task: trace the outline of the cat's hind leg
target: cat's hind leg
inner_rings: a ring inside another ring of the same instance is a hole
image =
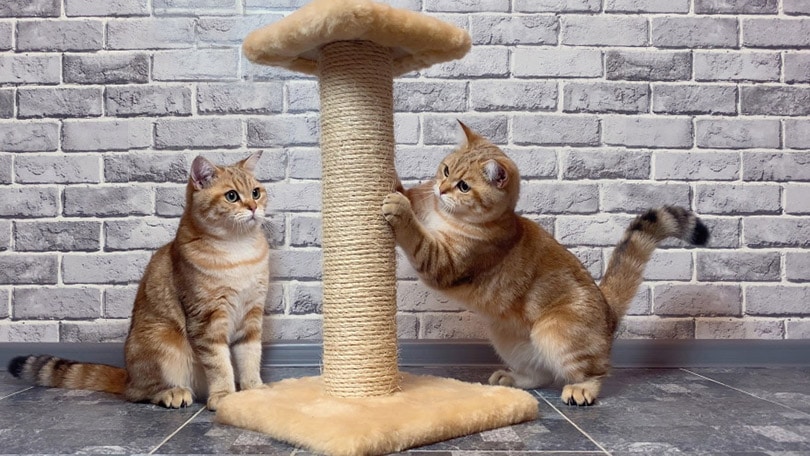
[[[532,389],[547,386],[553,383],[553,377],[551,373],[542,369],[538,369],[528,373],[523,373],[512,370],[496,370],[489,378],[488,383],[491,385],[496,385],[509,386],[524,389]]]
[[[193,404],[195,392],[193,388],[194,379],[193,356],[190,345],[181,335],[169,328],[153,329],[154,333],[146,337],[138,332],[131,334],[126,346],[126,362],[128,374],[128,381],[125,392],[126,398],[133,402],[148,402],[170,408],[181,408]]]
[[[543,367],[543,363],[536,348],[530,340],[517,338],[507,332],[498,335],[493,329],[491,340],[496,351],[508,366],[510,370],[497,370],[488,379],[488,384],[495,385],[510,386],[525,389],[530,389],[547,386],[553,383],[554,377],[552,373]]]

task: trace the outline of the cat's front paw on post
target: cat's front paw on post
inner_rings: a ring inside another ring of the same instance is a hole
[[[393,227],[409,219],[412,214],[412,210],[410,202],[404,194],[398,192],[389,194],[385,198],[382,207],[382,211],[385,218]]]

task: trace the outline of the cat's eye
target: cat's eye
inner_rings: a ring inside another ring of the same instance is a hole
[[[443,174],[446,177],[450,176],[449,175],[449,167],[445,165],[444,167]]]
[[[465,193],[469,192],[470,188],[470,186],[464,181],[462,180],[458,182],[457,187],[462,193]]]
[[[261,192],[259,188],[254,188],[252,192],[252,196],[254,200],[258,200],[261,196]]]
[[[225,193],[225,197],[228,202],[233,203],[237,202],[240,198],[238,193],[234,190],[231,190]]]

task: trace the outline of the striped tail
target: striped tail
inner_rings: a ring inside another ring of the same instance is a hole
[[[709,230],[694,213],[681,207],[666,206],[658,209],[651,209],[640,215],[629,225],[622,239],[617,245],[611,257],[604,276],[600,284],[602,292],[617,318],[621,318],[626,312],[642,280],[644,269],[654,251],[660,242],[669,237],[677,238],[694,245],[705,245],[709,238]]]
[[[75,361],[65,360],[49,355],[29,355],[15,357],[9,362],[8,371],[14,376],[35,384],[41,386],[62,388],[91,390],[117,394],[124,394],[127,380],[127,373],[125,369],[102,364],[81,363]]]

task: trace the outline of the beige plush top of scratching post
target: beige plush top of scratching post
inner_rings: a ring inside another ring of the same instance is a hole
[[[276,438],[322,453],[337,455],[381,454],[532,419],[537,416],[537,402],[530,394],[517,389],[460,382],[456,380],[400,373],[397,366],[396,299],[396,262],[393,233],[381,215],[382,200],[394,187],[393,76],[464,56],[471,44],[467,32],[430,17],[366,0],[316,0],[281,20],[251,33],[242,44],[245,55],[254,62],[318,75],[321,106],[323,296],[323,363],[321,376],[286,380],[262,388],[231,394],[221,401],[216,415],[219,422],[264,432]]]

